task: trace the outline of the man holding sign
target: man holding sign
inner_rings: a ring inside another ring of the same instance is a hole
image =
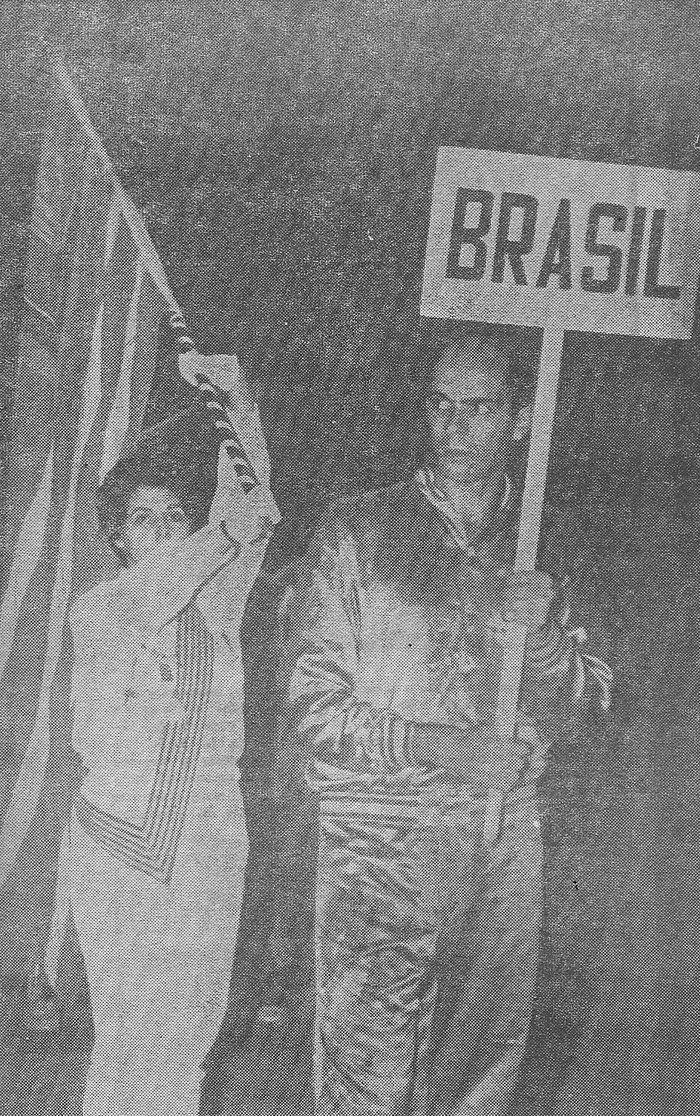
[[[532,1006],[541,904],[541,842],[535,790],[552,735],[595,689],[606,706],[612,675],[603,661],[580,652],[585,633],[567,628],[566,552],[580,569],[585,560],[568,523],[556,523],[562,546],[540,531],[565,329],[687,340],[693,331],[700,267],[697,175],[693,173],[445,147],[438,155],[421,305],[425,317],[544,329],[535,393],[524,390],[516,347],[504,334],[473,331],[450,343],[434,365],[427,405],[431,455],[413,480],[340,507],[327,516],[310,551],[288,624],[288,710],[290,725],[311,754],[309,776],[320,797],[320,842],[317,887],[315,1076],[317,1116],[501,1114],[508,1106],[524,1049]],[[508,478],[509,447],[527,434],[532,424],[523,499],[516,498]],[[539,548],[556,559],[546,574],[535,567]]]
[[[541,843],[535,788],[545,762],[547,739],[541,731],[596,689],[606,695],[610,674],[603,663],[581,654],[576,634],[567,629],[564,587],[545,572],[513,570],[520,506],[507,473],[514,446],[528,431],[532,402],[512,342],[502,335],[469,333],[444,348],[432,373],[426,407],[431,453],[413,479],[332,510],[318,531],[289,617],[288,712],[292,726],[312,755],[309,778],[321,797],[321,831],[317,891],[317,963],[316,1078],[317,1114],[500,1113],[508,1103],[525,1046],[533,1000],[541,905]],[[518,730],[505,738],[497,725],[504,638],[511,622],[527,634]],[[494,793],[499,806],[495,834],[485,842]]]

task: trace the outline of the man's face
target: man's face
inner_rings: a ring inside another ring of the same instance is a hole
[[[433,460],[438,473],[458,483],[481,483],[506,467],[516,424],[516,413],[513,407],[512,389],[508,385],[508,357],[493,345],[477,342],[446,351],[439,360],[434,373],[427,411]]]
[[[178,498],[166,488],[139,487],[133,493],[128,504],[125,520],[113,543],[124,563],[129,566],[147,556],[157,547],[168,540],[183,540],[192,533],[192,526]]]

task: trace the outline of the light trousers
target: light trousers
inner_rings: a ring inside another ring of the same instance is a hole
[[[171,882],[167,885],[133,869],[92,842],[74,816],[66,832],[60,857],[57,908],[47,962],[48,973],[55,967],[67,917],[72,912],[86,966],[95,1033],[84,1101],[84,1116],[197,1116],[203,1063],[224,1016],[235,945],[247,845],[242,824],[242,810],[220,818],[203,802],[190,804]]]

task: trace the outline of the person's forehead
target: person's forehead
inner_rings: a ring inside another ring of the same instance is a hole
[[[137,508],[159,509],[171,506],[181,506],[178,497],[169,489],[161,487],[140,486],[133,491],[128,503],[128,511],[131,512]]]
[[[475,343],[449,349],[444,352],[437,362],[433,375],[432,388],[460,398],[484,398],[495,397],[502,393],[509,380],[509,361],[506,352],[495,345]]]

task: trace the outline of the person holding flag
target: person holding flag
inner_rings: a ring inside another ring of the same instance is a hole
[[[269,488],[270,466],[256,408],[235,357],[202,357],[180,336],[180,374],[196,388],[198,412],[208,411],[218,435],[218,486],[208,515],[201,509],[205,462],[194,459],[179,417],[142,431],[166,319],[177,336],[185,331],[182,316],[147,230],[117,176],[62,60],[53,65],[30,230],[7,462],[2,547],[5,554],[0,605],[0,727],[9,764],[0,799],[0,975],[21,1005],[27,984],[40,985],[41,1001],[23,1013],[32,1025],[53,1026],[56,1012],[43,1010],[42,960],[54,979],[71,922],[76,926],[88,974],[95,1032],[84,1105],[85,1116],[186,1116],[198,1111],[202,1062],[223,1014],[233,955],[247,842],[236,766],[243,730],[239,621],[278,513]]]
[[[73,742],[87,769],[61,849],[56,908],[46,970],[54,974],[68,918],[74,919],[87,971],[95,1034],[84,1104],[85,1116],[192,1115],[199,1110],[200,1066],[224,1013],[235,943],[246,842],[235,765],[242,746],[242,676],[238,629],[248,589],[257,574],[277,512],[265,480],[266,457],[254,406],[243,417],[241,401],[248,397],[235,357],[204,360],[210,390],[239,403],[234,425],[262,482],[245,492],[224,440],[219,453],[218,483],[207,525],[198,528],[195,506],[161,446],[123,459],[105,479],[97,495],[100,524],[122,564],[122,571],[76,599],[69,616],[73,642]],[[190,353],[179,359],[189,379],[204,359]],[[168,431],[149,432],[151,446]]]
[[[551,570],[513,571],[520,505],[508,471],[515,445],[529,433],[531,394],[513,341],[503,334],[469,332],[452,339],[429,369],[426,412],[430,451],[412,479],[332,508],[319,526],[289,607],[280,678],[284,698],[275,781],[291,787],[304,767],[320,806],[315,939],[315,1114],[341,1116],[499,1116],[510,1103],[525,1047],[533,1004],[542,902],[542,842],[535,789],[552,740],[595,692],[607,706],[612,675],[604,662],[580,650],[586,633],[571,629],[563,559],[573,551],[578,568],[586,559],[566,530],[549,539]],[[509,742],[498,733],[496,716],[499,681],[510,622],[527,630],[526,655],[517,728]],[[503,799],[498,832],[489,837],[489,805],[495,789]]]

